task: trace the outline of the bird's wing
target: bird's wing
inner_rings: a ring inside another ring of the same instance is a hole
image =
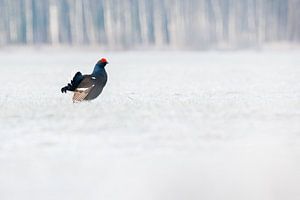
[[[84,79],[82,80],[78,86],[74,91],[73,100],[73,102],[79,102],[84,100],[85,98],[89,93],[95,85],[95,82],[92,76],[88,75],[84,75]]]
[[[87,90],[81,91],[77,89],[74,91],[73,100],[72,98],[73,102],[80,102],[84,100],[89,93],[93,86],[90,88],[84,88]]]

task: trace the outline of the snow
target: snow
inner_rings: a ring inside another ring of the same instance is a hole
[[[107,52],[92,50],[50,49],[1,49],[0,54],[0,75],[1,79],[0,114],[0,200],[28,199],[33,200],[83,199],[130,200],[168,200],[224,199],[233,200],[266,200],[297,199],[300,195],[299,187],[300,181],[300,58],[298,50],[275,51],[207,52]],[[101,96],[91,102],[72,104],[72,94],[61,94],[60,90],[72,77],[75,72],[91,73],[95,61],[105,56],[110,64],[106,67],[110,78]]]

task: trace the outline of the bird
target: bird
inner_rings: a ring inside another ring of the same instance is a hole
[[[61,92],[66,94],[68,90],[74,92],[73,99],[72,97],[73,103],[76,103],[84,101],[89,101],[94,99],[98,97],[101,93],[107,82],[108,76],[105,67],[108,63],[107,59],[105,58],[101,58],[96,64],[92,73],[87,75],[83,75],[80,71],[76,73],[71,81],[71,83],[68,83],[66,87],[61,88]]]

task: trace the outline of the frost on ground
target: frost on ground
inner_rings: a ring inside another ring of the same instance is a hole
[[[59,200],[64,199],[81,200],[85,199],[92,200],[100,199],[111,200],[194,200],[198,199],[259,200],[299,199],[300,165],[300,51],[232,52],[105,52],[70,50],[10,50],[0,51],[0,70],[1,84],[0,107],[0,200],[7,200]],[[60,88],[68,82],[76,71],[80,70],[84,73],[90,73],[95,62],[102,57],[107,57],[110,63],[107,67],[109,75],[108,83],[101,96],[92,102],[73,104],[71,100],[71,94],[60,94]]]

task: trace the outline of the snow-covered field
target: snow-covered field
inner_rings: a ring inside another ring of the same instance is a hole
[[[52,49],[30,50],[1,49],[0,54],[0,76],[1,80],[0,111],[0,200],[100,200],[242,200],[297,200],[300,196],[300,51],[296,50],[283,51],[205,52],[107,52],[88,50]],[[72,103],[70,94],[61,94],[59,89],[68,82],[76,71],[90,73],[96,61],[102,57],[107,57],[110,63],[107,67],[109,81],[101,96],[94,101],[77,104]]]

